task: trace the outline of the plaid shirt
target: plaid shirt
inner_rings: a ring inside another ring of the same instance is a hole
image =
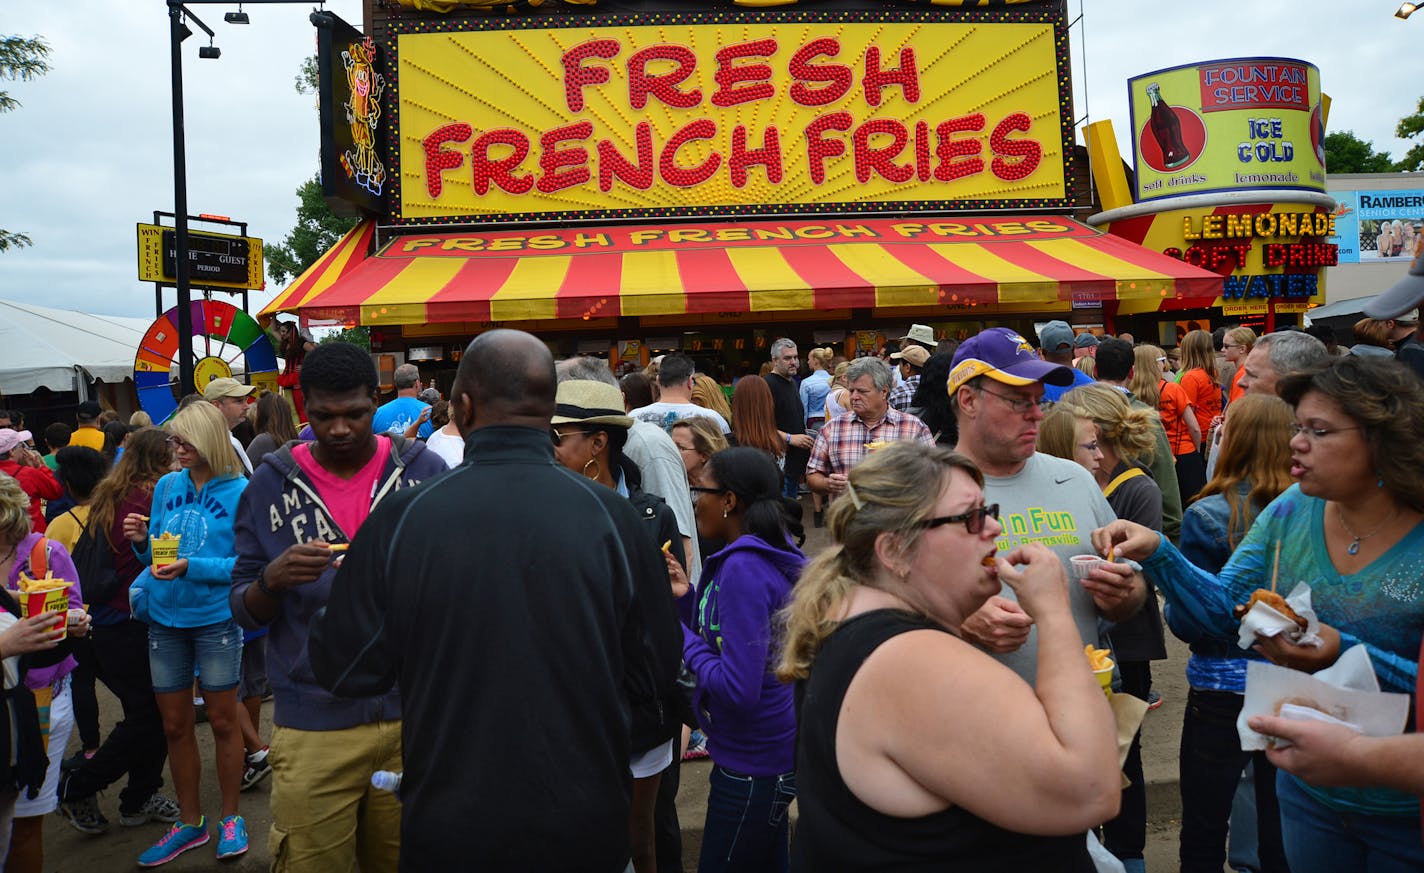
[[[827,423],[818,434],[806,468],[807,473],[817,472],[828,475],[834,473],[845,474],[865,457],[868,443],[910,440],[933,445],[933,439],[927,427],[916,417],[888,408],[884,419],[873,428],[867,426],[854,411],[848,412]]]
[[[911,406],[913,397],[918,387],[921,375],[917,374],[905,379],[888,394],[888,405],[892,408],[902,412],[908,410]]]

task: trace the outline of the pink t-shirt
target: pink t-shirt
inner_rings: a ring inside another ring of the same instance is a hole
[[[311,444],[301,444],[293,450],[294,460],[314,485],[317,492],[331,513],[332,519],[349,538],[354,538],[356,532],[368,516],[377,481],[390,452],[389,437],[377,435],[377,448],[369,462],[349,479],[344,479],[328,471],[313,458]]]

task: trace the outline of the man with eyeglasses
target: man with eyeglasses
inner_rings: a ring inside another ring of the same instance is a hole
[[[1073,379],[1071,368],[1041,360],[1024,337],[1006,328],[991,328],[964,342],[956,352],[948,386],[959,429],[958,451],[973,460],[984,474],[985,503],[999,506],[1003,533],[999,546],[1003,553],[1033,541],[1052,547],[1067,568],[1073,556],[1094,554],[1090,532],[1116,519],[1092,474],[1075,462],[1036,452],[1045,383],[1066,387]],[[962,624],[961,635],[990,653],[1032,684],[1037,674],[1037,641],[1032,618],[1019,606],[1011,589],[1007,586]],[[1110,564],[1083,580],[1070,582],[1070,604],[1083,643],[1098,643],[1098,618],[1119,622],[1138,612],[1146,598],[1144,579],[1126,564]]]
[[[845,373],[850,397],[850,410],[829,422],[819,431],[806,468],[806,480],[811,490],[834,497],[845,491],[848,472],[876,447],[892,441],[911,440],[932,444],[934,439],[921,419],[890,407],[889,398],[892,376],[889,366],[877,358],[861,357],[852,362]]]

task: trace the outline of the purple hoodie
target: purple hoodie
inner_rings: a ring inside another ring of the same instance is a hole
[[[233,569],[229,601],[234,619],[248,631],[263,627],[245,608],[244,594],[265,566],[293,544],[319,538],[331,543],[348,543],[357,531],[342,531],[291,454],[296,440],[265,456],[242,495],[235,524],[236,563]],[[327,601],[336,570],[334,565],[314,582],[288,590],[282,597],[282,605],[269,627],[268,658],[269,676],[274,694],[274,724],[309,731],[337,730],[402,717],[397,690],[371,698],[339,698],[322,688],[314,677],[307,651],[307,638],[313,616]],[[372,507],[389,495],[448,470],[445,462],[436,453],[426,451],[423,443],[391,436],[390,453],[376,482]]]
[[[49,571],[55,578],[76,581],[69,590],[69,608],[83,608],[82,589],[72,560],[62,544],[54,540],[48,540],[48,557]],[[32,667],[25,672],[24,683],[27,689],[34,690],[47,687],[59,678],[69,674],[75,669],[77,663],[71,654],[52,666]],[[30,576],[29,559],[35,544],[43,534],[31,533],[21,540],[16,549],[16,559],[12,565],[6,584],[17,600],[21,597],[18,591],[18,577],[22,571]]]
[[[696,630],[684,627],[684,658],[698,682],[693,702],[702,727],[706,730],[712,757],[719,765],[748,776],[777,775],[794,771],[796,727],[792,685],[780,682],[772,672],[777,655],[772,627],[777,612],[785,605],[807,559],[797,548],[776,549],[757,536],[746,534],[709,558],[703,569],[694,618]]]

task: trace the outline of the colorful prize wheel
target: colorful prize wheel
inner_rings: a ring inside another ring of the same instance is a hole
[[[268,336],[251,316],[228,303],[210,300],[196,300],[191,303],[192,336],[203,338],[203,352],[194,365],[194,382],[198,392],[213,379],[232,376],[234,365],[240,358],[249,383],[276,392],[278,373],[276,356]],[[179,370],[178,357],[181,342],[191,342],[191,338],[178,336],[178,307],[174,307],[155,320],[144,336],[134,361],[134,379],[140,404],[156,423],[162,424],[176,411],[178,403]]]

